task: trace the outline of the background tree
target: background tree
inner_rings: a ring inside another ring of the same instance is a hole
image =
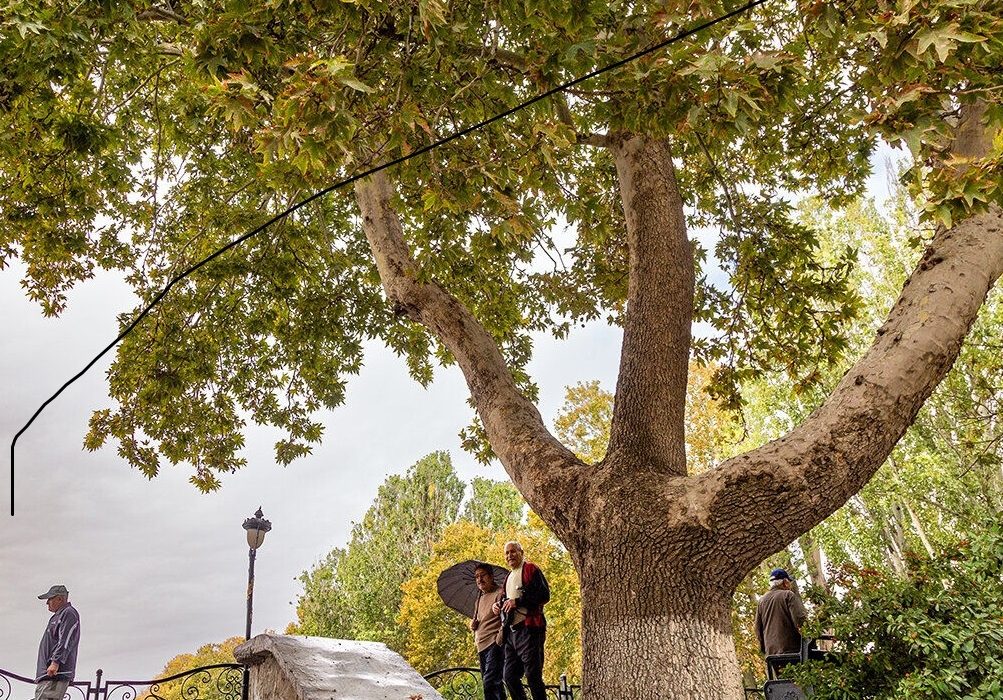
[[[281,428],[275,455],[283,464],[308,452],[324,433],[315,412],[343,401],[345,376],[359,368],[365,338],[378,338],[405,357],[416,379],[428,382],[435,361],[459,365],[479,417],[467,442],[484,436],[527,502],[567,547],[582,582],[583,681],[591,698],[691,696],[742,697],[731,626],[731,596],[748,572],[838,509],[872,477],[952,364],[987,292],[1003,270],[998,89],[1003,23],[992,0],[914,2],[765,4],[742,17],[516,114],[501,128],[474,133],[462,144],[357,183],[352,196],[326,199],[203,269],[173,292],[120,347],[108,379],[115,405],[95,412],[85,444],[94,450],[111,439],[127,461],[152,476],[165,464],[189,463],[194,483],[208,490],[240,465],[245,419]],[[385,2],[253,3],[231,0],[137,7],[19,0],[4,6],[0,54],[0,262],[22,258],[26,288],[49,314],[62,309],[68,288],[101,268],[120,269],[144,302],[176,274],[273,210],[358,168],[408,153],[533,94],[725,11],[720,2]],[[812,192],[839,204],[860,193],[876,138],[912,148],[915,166],[909,175],[937,229],[872,344],[811,414],[783,437],[697,474],[684,452],[688,360],[719,363],[714,392],[732,407],[740,405],[739,381],[781,368],[805,388],[848,353],[844,327],[860,302],[849,284],[849,255],[828,266],[818,259],[817,233],[792,219],[787,197]],[[566,333],[572,323],[606,317],[624,328],[609,444],[600,463],[587,466],[550,434],[533,403],[535,391],[526,371],[532,332]],[[729,278],[726,286],[708,282],[704,254],[687,237],[692,224],[719,228],[715,254]],[[557,220],[570,227],[568,256],[554,240]],[[544,254],[567,263],[541,272],[535,264]],[[671,587],[649,574],[654,568],[679,575]],[[692,341],[694,319],[717,333]]]
[[[286,629],[286,633],[337,638],[354,638],[353,617],[349,596],[345,590],[351,585],[338,578],[338,565],[345,553],[345,549],[335,548],[322,560],[298,577],[304,588],[296,603],[296,621],[289,624]]]
[[[547,678],[555,683],[562,672],[579,679],[581,666],[580,607],[577,578],[567,552],[535,514],[525,514],[526,503],[510,483],[473,478],[470,496],[463,505],[463,517],[457,517],[463,490],[446,453],[433,453],[412,466],[404,477],[392,476],[382,485],[365,518],[353,528],[353,536],[345,550],[337,549],[300,578],[305,588],[297,601],[297,620],[289,625],[287,633],[380,641],[397,650],[424,673],[456,665],[478,665],[466,619],[443,605],[435,587],[440,572],[459,561],[471,558],[499,563],[506,540],[518,539],[531,559],[543,566],[552,588],[552,604],[548,606]],[[409,538],[405,522],[437,524]],[[448,494],[444,499],[428,501],[421,496],[422,492]]]
[[[495,481],[476,476],[471,482],[471,494],[463,508],[462,519],[488,530],[496,532],[513,528],[522,522],[526,505],[524,500],[510,483]]]
[[[415,568],[425,564],[444,528],[456,519],[465,486],[456,476],[447,452],[433,452],[412,465],[404,475],[391,475],[380,487],[374,502],[361,521],[354,526],[348,546],[343,550],[335,549],[319,564],[301,576],[305,591],[297,602],[297,621],[289,627],[290,632],[340,638],[380,641],[399,651],[404,643],[396,619],[401,600],[400,584],[409,577]]]
[[[206,700],[231,700],[240,693],[235,693],[242,681],[242,671],[227,669],[196,673],[176,680],[154,685],[139,694],[140,700],[183,700],[194,697]],[[176,656],[165,665],[160,677],[165,678],[197,668],[218,664],[236,664],[233,650],[245,641],[243,637],[235,636],[218,643],[211,643],[200,646],[194,653],[183,653]]]
[[[613,404],[613,395],[601,387],[599,381],[589,381],[565,389],[565,401],[555,421],[555,431],[560,440],[582,460],[591,464],[599,464],[605,455],[609,441]]]

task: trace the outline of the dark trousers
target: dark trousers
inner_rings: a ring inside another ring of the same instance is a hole
[[[518,625],[507,630],[504,648],[504,681],[512,700],[526,700],[527,697],[521,681],[522,676],[525,675],[533,700],[547,700],[542,674],[544,657],[545,628],[527,628],[523,625]]]
[[[503,681],[504,651],[503,647],[497,644],[493,644],[483,651],[479,652],[479,658],[484,694],[484,700],[506,700]]]

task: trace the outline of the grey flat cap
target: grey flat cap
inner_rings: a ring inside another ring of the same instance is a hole
[[[63,585],[53,585],[47,592],[38,596],[38,599],[43,600],[47,600],[57,596],[68,597],[68,589]]]

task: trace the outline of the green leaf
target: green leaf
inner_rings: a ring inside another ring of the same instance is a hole
[[[985,38],[967,32],[961,31],[956,23],[951,23],[943,26],[923,30],[917,34],[915,39],[916,45],[915,56],[920,57],[932,46],[941,62],[946,61],[950,54],[956,47],[956,43],[975,43],[985,41]]]

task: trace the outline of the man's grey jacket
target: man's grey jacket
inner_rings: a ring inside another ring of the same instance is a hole
[[[68,602],[52,615],[44,632],[39,647],[36,672],[36,682],[49,679],[46,672],[51,662],[58,663],[59,668],[54,678],[57,680],[74,681],[80,632],[80,618],[75,608]]]

